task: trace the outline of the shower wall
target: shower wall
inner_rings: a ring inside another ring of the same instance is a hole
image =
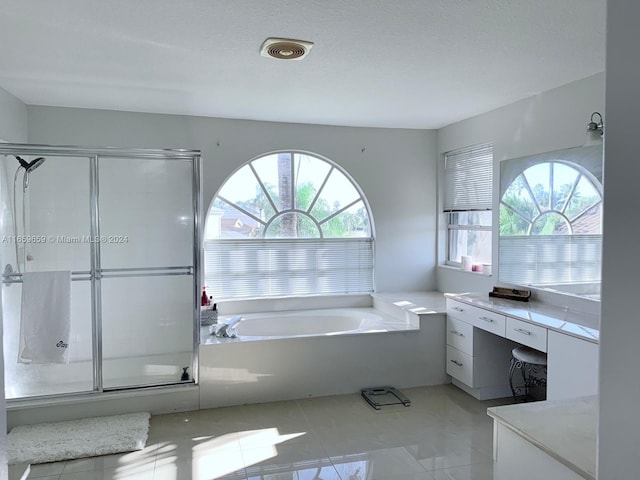
[[[190,266],[194,264],[194,220],[192,186],[193,163],[189,161],[177,160],[122,158],[98,158],[99,191],[98,200],[100,236],[97,240],[91,234],[90,162],[88,157],[44,155],[48,158],[37,170],[30,173],[25,203],[27,207],[27,223],[24,229],[21,224],[22,192],[21,175],[17,183],[18,234],[31,241],[24,244],[26,261],[20,265],[21,271],[42,271],[65,270],[84,273],[71,282],[71,332],[69,346],[69,365],[27,365],[17,363],[22,283],[3,285],[4,345],[7,398],[93,390],[94,386],[94,335],[92,321],[92,287],[88,273],[92,267],[91,250],[98,240],[104,278],[100,282],[102,330],[102,381],[104,389],[179,382],[185,366],[192,370],[193,346],[194,275],[174,274],[165,268]],[[1,234],[7,241],[1,245],[4,260],[18,270],[14,248],[13,212],[11,195],[2,195]],[[13,179],[18,163],[11,155],[2,160],[3,179],[10,179],[7,191],[11,191]]]

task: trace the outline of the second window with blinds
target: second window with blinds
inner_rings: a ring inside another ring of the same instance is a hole
[[[446,264],[460,267],[463,256],[471,257],[473,264],[492,264],[492,209],[493,173],[493,150],[491,144],[483,144],[447,152],[444,159],[444,203],[443,212],[447,221]]]

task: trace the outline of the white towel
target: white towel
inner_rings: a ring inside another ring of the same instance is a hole
[[[23,272],[20,339],[20,345],[18,359],[18,363],[39,364],[68,363],[68,353],[70,324],[71,271],[52,271],[50,272]]]

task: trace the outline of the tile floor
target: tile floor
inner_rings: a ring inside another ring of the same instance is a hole
[[[510,399],[480,402],[451,385],[403,389],[412,402],[411,407],[391,406],[375,411],[358,394],[313,398],[152,416],[147,447],[138,452],[32,466],[29,479],[52,480],[203,480],[207,479],[254,480],[492,480],[492,423],[486,412],[486,407],[507,403]]]

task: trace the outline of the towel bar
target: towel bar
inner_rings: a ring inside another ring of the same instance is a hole
[[[188,275],[193,275],[195,269],[191,266],[170,266],[168,267],[153,267],[110,269],[102,269],[96,273],[96,278],[113,278],[136,277],[163,276]],[[3,284],[9,285],[16,283],[22,283],[22,273],[14,272],[10,264],[7,264],[3,274]],[[92,271],[71,271],[72,281],[88,281],[92,279]]]

